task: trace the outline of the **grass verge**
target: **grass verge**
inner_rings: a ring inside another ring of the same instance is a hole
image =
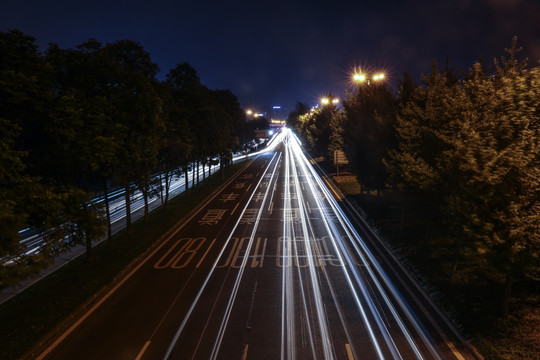
[[[13,360],[21,358],[44,337],[54,335],[54,331],[60,331],[62,322],[68,322],[84,304],[89,302],[125,268],[148,249],[151,245],[213,192],[227,179],[233,176],[246,163],[239,163],[226,168],[225,179],[217,172],[199,184],[199,186],[170,200],[165,209],[159,208],[149,214],[147,222],[140,220],[134,223],[132,234],[127,234],[125,230],[114,235],[111,244],[104,241],[93,248],[93,260],[89,262],[85,260],[85,256],[80,256],[34,284],[19,294],[0,305],[0,359]]]

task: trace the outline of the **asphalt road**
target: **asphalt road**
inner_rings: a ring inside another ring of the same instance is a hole
[[[121,281],[40,355],[39,359],[385,359],[473,359],[467,347],[432,307],[398,265],[391,265],[394,259],[379,248],[372,249],[370,234],[359,234],[304,155],[294,137],[285,131],[280,146],[256,157],[165,239]]]

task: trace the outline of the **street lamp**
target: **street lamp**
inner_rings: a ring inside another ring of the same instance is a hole
[[[331,103],[334,105],[337,105],[339,103],[339,99],[337,98],[331,97],[322,97],[320,101],[323,106],[327,105]]]
[[[385,75],[382,73],[378,73],[380,74],[376,74],[373,76],[373,80],[376,81],[380,81],[384,80]]]
[[[354,82],[360,83],[364,83],[371,84],[371,80],[372,81],[376,82],[384,80],[386,74],[382,73],[377,73],[370,77],[368,77],[368,75],[361,73],[356,72],[358,73],[354,73],[352,77]]]
[[[362,82],[366,81],[366,75],[361,73],[355,73],[353,76],[353,80],[357,82]]]

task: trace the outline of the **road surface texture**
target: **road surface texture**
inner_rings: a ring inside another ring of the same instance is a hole
[[[256,157],[176,228],[101,299],[86,311],[67,331],[36,355],[37,359],[112,359],[116,360],[167,359],[472,359],[476,357],[452,328],[438,313],[407,274],[369,233],[363,234],[362,224],[352,225],[346,214],[350,209],[340,207],[303,152],[296,138],[285,129],[276,147]]]

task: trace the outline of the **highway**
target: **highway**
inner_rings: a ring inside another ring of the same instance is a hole
[[[160,243],[101,298],[93,304],[66,331],[36,354],[37,359],[318,359],[475,359],[466,344],[438,312],[391,256],[372,243],[371,235],[358,233],[348,216],[349,210],[342,207],[303,153],[300,144],[293,134],[285,130],[267,150],[256,155],[247,165],[162,239]]]

